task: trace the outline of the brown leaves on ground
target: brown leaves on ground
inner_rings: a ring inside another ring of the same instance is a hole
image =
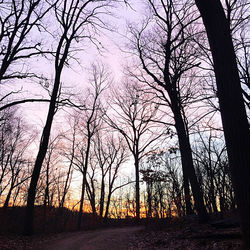
[[[195,250],[202,250],[200,249],[209,250],[232,250],[241,249],[241,238],[240,231],[239,227],[216,228],[210,224],[200,224],[197,222],[193,222],[181,221],[177,223],[172,223],[165,228],[158,229],[154,228],[148,228],[147,230],[138,233],[132,237],[130,245],[129,250],[142,249],[152,250],[155,249],[176,249],[182,250],[186,249]]]
[[[49,240],[54,239],[58,237],[58,234],[54,234],[52,235],[36,235],[31,237],[27,236],[15,235],[0,235],[0,250],[25,250],[36,249],[38,245],[39,246],[43,244]]]

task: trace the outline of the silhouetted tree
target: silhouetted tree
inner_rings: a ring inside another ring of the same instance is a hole
[[[198,130],[196,137],[193,148],[194,158],[196,168],[199,173],[199,179],[200,183],[203,188],[207,208],[209,212],[214,213],[219,212],[223,213],[227,210],[226,207],[229,209],[233,209],[235,204],[232,189],[231,177],[229,173],[228,157],[227,156],[224,139],[223,139],[221,134],[217,134],[216,131],[202,132]],[[217,201],[219,198],[219,208]]]
[[[188,120],[185,112],[187,107],[195,97],[194,79],[190,77],[192,69],[198,66],[197,57],[197,49],[192,41],[193,33],[194,29],[193,24],[198,17],[190,1],[175,1],[169,0],[165,2],[148,0],[147,2],[152,13],[151,19],[144,23],[142,28],[138,30],[134,28],[131,29],[133,46],[132,49],[138,56],[140,65],[144,71],[143,73],[131,73],[141,81],[148,84],[152,88],[157,91],[163,100],[170,108],[173,114],[175,128],[177,132],[181,156],[183,173],[186,208],[186,214],[192,214],[189,186],[189,181],[191,186],[194,199],[195,207],[202,222],[208,220],[207,212],[204,205],[203,197],[196,175],[193,163],[191,146],[190,145]]]
[[[70,133],[73,133],[69,135],[70,136],[64,135],[66,142],[64,143],[68,144],[68,142],[71,146],[70,150],[67,149],[67,147],[62,150],[64,152],[61,152],[62,156],[66,157],[67,158],[69,162],[68,163],[69,165],[66,174],[66,179],[64,183],[63,191],[61,200],[59,206],[63,208],[64,206],[66,196],[69,190],[72,176],[73,170],[73,163],[75,155],[76,146],[77,140],[76,142],[76,137],[78,121],[79,121],[77,116],[73,118],[73,122],[72,119],[69,119],[70,129]],[[72,139],[71,137],[72,135]]]
[[[58,31],[61,31],[57,45],[55,56],[55,75],[53,85],[53,89],[50,102],[46,123],[43,130],[39,147],[39,149],[34,168],[28,193],[28,194],[24,234],[31,235],[33,232],[34,204],[35,200],[36,188],[44,158],[46,154],[53,120],[57,106],[58,96],[61,84],[61,77],[64,66],[69,63],[67,62],[71,56],[71,49],[75,42],[88,38],[88,39],[93,40],[93,30],[97,25],[101,26],[103,23],[100,21],[99,16],[103,9],[109,5],[110,1],[97,1],[92,0],[84,1],[72,0],[69,2],[65,0],[63,1],[56,1],[54,9],[54,14],[59,25]]]
[[[51,53],[43,50],[42,38],[36,39],[34,37],[35,32],[41,32],[45,27],[43,20],[44,16],[49,12],[53,5],[49,5],[43,0],[14,0],[10,1],[1,1],[0,4],[0,45],[0,82],[2,85],[5,80],[16,79],[21,79],[29,77],[36,77],[36,74],[30,72],[30,69],[26,61],[26,65],[24,62],[35,56],[44,54]]]
[[[150,155],[152,156],[147,157],[147,164],[145,169],[141,169],[140,171],[143,176],[143,181],[147,182],[146,183],[147,195],[148,210],[147,213],[148,218],[152,218],[152,202],[154,199],[154,209],[156,213],[156,217],[159,217],[159,213],[161,218],[164,218],[164,214],[163,209],[164,211],[163,192],[163,187],[162,182],[167,180],[166,179],[166,173],[165,173],[161,170],[160,169],[161,162],[157,159],[157,155],[155,154]]]
[[[114,93],[114,104],[112,104],[112,109],[115,113],[116,122],[113,117],[108,119],[110,126],[119,131],[124,138],[133,157],[135,169],[136,189],[136,216],[138,220],[140,217],[140,178],[139,174],[140,166],[140,161],[144,154],[147,149],[162,136],[160,132],[156,130],[159,129],[159,125],[156,125],[155,121],[157,118],[158,105],[152,102],[152,96],[149,95],[143,92],[142,86],[134,82],[126,82],[121,90]]]
[[[3,206],[7,208],[11,199],[12,193],[23,184],[23,182],[27,181],[30,176],[28,169],[29,169],[29,163],[28,148],[34,138],[34,135],[32,135],[32,130],[27,134],[28,127],[22,118],[18,116],[17,110],[7,109],[1,112],[0,125],[0,142],[1,140],[0,149],[0,166],[1,164],[0,173],[0,198],[2,194],[7,188],[8,192],[3,196],[5,200]]]
[[[93,65],[90,80],[91,85],[92,83],[92,88],[89,88],[84,100],[82,106],[85,107],[83,111],[78,112],[79,120],[77,137],[81,137],[82,142],[77,144],[77,150],[75,154],[73,162],[74,164],[82,174],[82,183],[80,204],[79,211],[79,215],[77,224],[77,228],[80,229],[81,227],[82,216],[84,201],[84,197],[86,186],[88,190],[88,195],[91,195],[89,183],[87,181],[87,176],[88,170],[90,163],[90,156],[93,142],[93,138],[96,133],[102,128],[104,109],[101,100],[103,92],[104,92],[109,84],[110,79],[110,75],[103,65]],[[91,207],[95,210],[95,206]],[[92,198],[90,201],[94,201]]]
[[[250,205],[250,184],[248,176],[250,176],[250,170],[249,166],[250,158],[250,137],[249,126],[241,90],[240,80],[237,65],[229,24],[222,6],[220,0],[208,1],[195,0],[197,6],[201,14],[206,30],[213,58],[217,87],[217,93],[219,100],[221,114],[230,167],[232,175],[233,184],[235,189],[236,198],[240,213],[242,229],[245,247],[246,249],[250,247],[250,215],[249,211]]]
[[[116,135],[110,133],[116,133],[113,131],[108,131],[107,129],[100,132],[94,139],[94,158],[96,158],[96,166],[97,170],[101,168],[100,181],[100,192],[99,209],[99,213],[100,217],[104,217],[105,221],[108,217],[109,213],[109,208],[111,200],[112,195],[114,191],[122,187],[119,186],[115,186],[115,182],[117,178],[122,164],[128,159],[127,148],[125,144],[124,138],[122,138],[120,134]],[[99,177],[96,177],[96,181],[98,181]],[[107,192],[105,191],[107,186]],[[106,201],[106,207],[105,204],[105,199]]]

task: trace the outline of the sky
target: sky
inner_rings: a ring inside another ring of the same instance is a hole
[[[118,6],[118,8],[113,10],[115,15],[108,18],[108,21],[118,32],[112,32],[105,29],[99,40],[104,49],[101,53],[96,50],[95,46],[88,44],[83,50],[76,54],[79,60],[79,64],[72,60],[70,63],[70,67],[64,67],[62,77],[63,86],[72,92],[83,93],[88,85],[88,70],[91,64],[97,62],[103,62],[112,73],[115,82],[117,87],[122,79],[123,64],[125,64],[128,57],[128,55],[122,52],[123,48],[126,43],[126,35],[127,23],[132,22],[136,24],[140,23],[139,19],[142,15],[144,10],[138,0],[132,4],[133,9],[123,4]],[[36,156],[39,144],[41,133],[45,123],[48,110],[48,104],[40,103],[28,103],[19,105],[19,113],[25,118],[31,129],[37,131],[37,139],[32,147],[34,157]],[[31,80],[22,81],[22,82],[6,84],[4,87],[7,92],[10,89],[21,89],[23,94],[19,94],[17,98],[43,98],[41,97],[48,98],[48,94],[46,90],[41,87],[38,83]],[[54,72],[54,64],[53,60],[48,60],[40,57],[36,58],[30,63],[29,67],[36,72],[43,72],[44,76],[49,77],[53,82]],[[68,115],[64,111],[60,110],[55,116],[52,127],[52,137],[54,132],[65,128],[65,122],[64,115]],[[134,167],[133,160],[129,160],[123,167],[121,178],[133,178],[134,174]],[[75,172],[72,184],[72,190],[80,190],[81,180],[79,173]],[[50,90],[52,85],[50,84]]]
[[[70,67],[64,67],[62,77],[63,86],[68,90],[74,92],[80,92],[84,94],[88,85],[88,69],[92,63],[99,62],[103,62],[113,74],[114,81],[118,87],[123,75],[122,73],[124,65],[130,60],[128,55],[122,51],[126,49],[127,37],[127,23],[133,23],[139,25],[147,12],[144,4],[142,4],[143,0],[138,0],[134,1],[131,1],[131,8],[120,3],[117,8],[113,10],[114,16],[109,16],[107,22],[113,26],[118,32],[112,32],[107,30],[103,30],[101,35],[98,40],[105,49],[100,53],[96,50],[95,46],[88,44],[84,47],[82,51],[77,52],[77,57],[79,60],[79,64],[72,60],[69,62]],[[37,130],[38,140],[40,136],[45,123],[48,109],[48,104],[40,103],[29,103],[20,105],[20,111],[32,127],[32,128]],[[20,82],[15,84],[11,83],[4,86],[7,90],[12,88],[17,89],[22,89],[22,97],[43,97],[48,98],[47,91],[37,84],[30,81]],[[44,72],[44,76],[49,77],[53,82],[54,72],[54,65],[53,60],[49,60],[42,58],[37,59],[35,58],[29,66],[37,72]],[[53,124],[53,129],[55,130],[63,125],[65,128],[64,112],[60,110],[56,115]],[[125,168],[125,173],[129,175],[131,167],[133,168],[133,164],[131,160]],[[50,43],[49,40],[44,42]],[[46,35],[43,39],[47,39]],[[50,90],[52,85],[50,84]]]
[[[122,72],[123,70],[123,66],[126,62],[128,55],[122,52],[123,49],[126,43],[126,27],[128,22],[139,23],[139,17],[141,17],[144,9],[140,3],[140,1],[137,1],[131,5],[133,9],[120,3],[117,8],[113,10],[114,14],[113,16],[108,17],[108,21],[118,32],[112,32],[104,29],[102,36],[98,38],[104,49],[100,53],[94,46],[89,43],[85,46],[84,50],[77,53],[77,57],[79,60],[79,64],[71,59],[70,63],[70,67],[64,67],[62,75],[63,86],[64,86],[74,92],[81,92],[85,90],[88,85],[88,75],[89,69],[92,63],[101,62],[107,66],[107,67],[112,73],[114,80],[118,86],[123,76]],[[19,106],[30,123],[34,125],[39,124],[39,127],[43,125],[46,118],[48,105],[40,103],[28,103]],[[42,89],[37,83],[32,83],[32,81],[23,82],[23,81],[15,85],[14,89],[22,89],[22,96],[32,96],[37,98],[48,97],[47,92]],[[44,76],[49,77],[53,82],[54,72],[54,61],[41,58],[33,60],[30,67],[37,72],[44,72]],[[14,87],[12,82],[10,85],[6,84],[5,88],[9,89]]]

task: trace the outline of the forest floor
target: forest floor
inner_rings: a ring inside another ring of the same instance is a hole
[[[183,220],[176,223],[171,224],[166,227],[155,227],[146,228],[143,233],[139,232],[132,237],[130,247],[131,250],[138,249],[145,249],[150,250],[152,249],[187,250],[236,250],[241,249],[241,238],[240,227],[234,223],[231,219],[227,220],[227,219],[216,222],[204,224],[197,223],[196,221],[187,221]]]
[[[228,249],[235,250],[241,248],[240,229],[237,223],[229,219],[219,220],[215,222],[211,222],[206,224],[199,224],[196,220],[188,219],[183,219],[166,224],[160,223],[150,223],[145,226],[132,226],[101,229],[89,231],[71,232],[40,236],[38,235],[32,237],[12,236],[0,236],[0,249],[7,250],[7,249],[16,250],[32,249],[37,250],[62,250],[67,249],[74,250],[83,249],[87,250],[104,249],[114,250],[125,249],[131,250],[140,249],[150,250],[157,249],[180,249],[203,250],[201,249],[224,250]]]

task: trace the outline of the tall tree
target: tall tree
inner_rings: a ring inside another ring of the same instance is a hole
[[[102,219],[104,214],[104,220],[106,220],[108,216],[109,212],[109,208],[112,194],[115,190],[114,184],[118,176],[119,170],[122,164],[126,161],[128,157],[126,144],[124,139],[121,135],[114,131],[103,130],[101,133],[97,134],[94,140],[94,153],[95,159],[97,163],[96,166],[101,170],[100,177],[100,191],[99,210],[99,214]],[[107,198],[106,206],[105,205],[105,198]],[[105,191],[107,186],[107,192]],[[105,208],[105,214],[103,213]],[[120,187],[116,187],[117,189]]]
[[[111,199],[111,197],[115,190],[122,187],[118,186],[119,187],[114,187],[115,182],[118,176],[119,170],[120,169],[122,164],[128,160],[128,151],[124,140],[125,139],[120,136],[115,137],[114,139],[113,135],[110,139],[109,137],[107,144],[108,144],[108,153],[107,151],[108,157],[108,184],[107,201],[106,205],[105,210],[104,220],[107,220],[109,214],[109,210]]]
[[[227,149],[229,159],[229,163],[232,175],[233,183],[235,190],[238,207],[240,212],[242,229],[244,240],[245,248],[249,250],[250,244],[250,215],[249,211],[250,207],[250,181],[249,183],[250,169],[249,165],[250,159],[250,137],[249,126],[241,90],[240,81],[237,65],[235,53],[230,30],[230,27],[224,12],[222,4],[219,0],[209,1],[195,0],[197,6],[201,14],[206,30],[213,58],[217,86],[219,102]]]
[[[9,203],[11,200],[13,191],[25,182],[30,176],[28,172],[29,161],[27,153],[28,152],[28,148],[34,138],[34,135],[32,135],[32,130],[30,130],[31,133],[27,132],[28,128],[23,119],[17,114],[17,110],[12,108],[13,109],[7,109],[0,113],[0,179],[0,197],[5,199],[4,203],[4,207],[8,207]],[[5,193],[6,189],[9,192]]]
[[[135,175],[136,205],[136,218],[139,219],[140,217],[140,169],[140,161],[144,155],[145,151],[150,149],[153,143],[157,141],[161,136],[159,124],[156,124],[157,117],[158,105],[152,102],[152,96],[149,94],[143,92],[143,88],[140,84],[136,82],[129,81],[123,83],[123,89],[114,93],[114,102],[112,105],[112,109],[115,113],[116,120],[109,118],[108,121],[109,125],[118,131],[119,131],[124,138],[133,157],[135,170]]]
[[[92,70],[92,75],[90,81],[92,88],[89,88],[84,100],[83,101],[83,105],[85,108],[82,112],[78,113],[79,119],[78,131],[81,133],[75,137],[81,137],[81,143],[77,143],[77,149],[75,152],[74,161],[73,159],[74,164],[82,174],[82,183],[79,213],[77,224],[77,229],[81,229],[83,207],[84,203],[84,198],[86,186],[89,190],[89,185],[87,181],[87,174],[88,168],[90,164],[90,157],[94,135],[101,129],[103,120],[104,110],[101,99],[103,93],[106,89],[109,83],[110,79],[110,75],[103,65],[93,65]],[[87,193],[91,195],[91,192]]]
[[[63,156],[67,158],[69,166],[68,167],[66,174],[66,179],[64,183],[63,191],[61,200],[59,206],[63,208],[64,206],[66,196],[69,190],[72,176],[73,170],[73,161],[75,156],[76,142],[76,137],[78,118],[76,117],[75,116],[72,122],[70,118],[68,122],[70,125],[70,129],[71,133],[69,136],[65,135],[64,136],[66,140],[65,143],[66,145],[70,145],[71,147],[70,149],[66,147],[61,153]]]
[[[200,64],[196,61],[197,56],[197,52],[192,40],[194,28],[193,23],[198,17],[189,1],[177,1],[169,0],[164,2],[160,1],[146,0],[151,11],[151,15],[148,21],[144,23],[141,29],[131,28],[133,39],[133,51],[138,56],[140,65],[144,71],[139,74],[131,72],[132,74],[155,90],[161,98],[170,108],[173,114],[174,124],[177,133],[181,155],[186,205],[186,214],[192,214],[190,190],[189,185],[190,182],[194,199],[194,204],[201,221],[205,221],[208,219],[207,212],[204,205],[203,197],[196,175],[193,163],[192,153],[189,136],[189,127],[186,110],[195,99],[197,91],[193,83],[194,78],[190,77],[193,69]]]
[[[105,178],[108,172],[109,167],[107,164],[108,158],[108,154],[107,154],[104,142],[101,141],[106,139],[102,138],[101,135],[101,133],[98,134],[96,134],[96,137],[94,141],[94,151],[97,162],[97,164],[101,170],[101,183],[100,192],[99,211],[99,215],[102,219],[104,210],[105,190]]]
[[[234,197],[230,195],[233,194],[232,190],[231,177],[229,171],[228,159],[223,134],[216,131],[209,130],[209,132],[205,131],[206,132],[197,131],[195,142],[193,144],[193,151],[195,164],[197,171],[199,174],[199,180],[202,186],[207,208],[209,212],[214,213],[218,213],[218,204],[220,207],[220,211],[223,215],[226,209],[226,202],[228,209],[232,208],[234,204]],[[219,198],[219,205],[217,202],[217,198]],[[227,199],[226,196],[232,200]]]
[[[99,19],[99,15],[103,13],[103,9],[109,5],[110,1],[106,0],[95,1],[93,0],[84,1],[74,0],[69,0],[60,1],[56,0],[54,8],[54,14],[59,25],[60,36],[58,42],[55,55],[55,62],[54,66],[55,74],[53,85],[53,90],[51,96],[47,118],[42,134],[38,152],[33,171],[28,194],[24,234],[31,235],[33,232],[34,204],[35,202],[36,188],[42,166],[47,150],[52,124],[55,113],[57,109],[57,102],[61,84],[61,78],[63,69],[72,55],[72,48],[75,43],[85,38],[92,40],[94,35],[92,28],[98,25],[102,26],[103,22]]]

